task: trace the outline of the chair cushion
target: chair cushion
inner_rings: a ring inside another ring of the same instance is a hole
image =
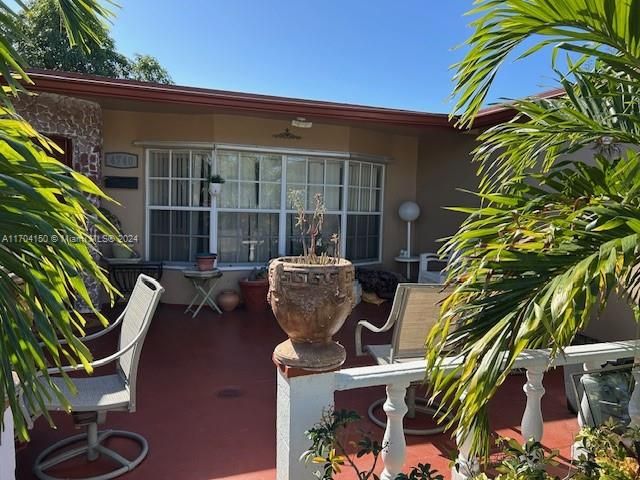
[[[69,390],[61,377],[51,377],[53,382],[61,391],[71,405],[72,411],[93,411],[126,409],[130,402],[130,395],[129,390],[124,381],[118,374],[83,378],[71,378],[77,389],[77,395],[73,395]],[[56,395],[50,389],[42,379],[41,382],[50,392],[50,399],[45,401],[45,407],[49,410],[64,410]]]
[[[368,345],[364,347],[368,352],[376,361],[378,365],[386,365],[391,363],[391,347],[390,343],[385,345]],[[422,356],[415,356],[417,357],[405,358],[396,358],[393,363],[402,363],[420,360],[425,358]]]

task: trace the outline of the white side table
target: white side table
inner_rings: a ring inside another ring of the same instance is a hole
[[[410,280],[411,278],[411,264],[413,263],[417,263],[421,262],[419,256],[397,256],[393,259],[399,263],[404,263],[406,264],[407,274],[407,279]]]
[[[185,313],[193,311],[192,318],[195,318],[203,306],[206,304],[219,314],[223,313],[213,299],[213,291],[217,282],[223,275],[221,271],[217,269],[204,271],[196,270],[183,270],[184,277],[192,282],[196,291],[195,295],[187,308],[186,307]],[[198,304],[194,311],[191,309]]]

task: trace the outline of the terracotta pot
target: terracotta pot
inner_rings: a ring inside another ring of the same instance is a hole
[[[198,270],[203,271],[207,271],[215,269],[217,256],[216,254],[197,254],[196,257],[196,262]]]
[[[256,313],[265,312],[270,308],[267,300],[267,296],[269,289],[269,279],[260,279],[254,280],[244,279],[239,281],[240,288],[246,309],[251,312]]]
[[[217,297],[216,301],[220,308],[225,312],[230,312],[234,310],[238,305],[240,301],[240,296],[236,291],[232,290],[225,290],[220,293]]]
[[[342,259],[336,264],[324,265],[312,265],[297,263],[298,258],[284,257],[272,261],[269,268],[269,300],[273,311],[280,326],[289,335],[289,340],[279,345],[274,352],[275,359],[286,365],[313,370],[326,370],[339,367],[344,362],[346,355],[343,347],[332,339],[342,326],[354,307],[354,268],[350,261]]]

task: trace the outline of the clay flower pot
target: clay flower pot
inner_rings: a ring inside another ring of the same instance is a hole
[[[267,301],[267,296],[269,288],[269,280],[266,278],[251,280],[247,278],[239,281],[239,285],[242,293],[246,309],[253,313],[258,313],[265,312],[269,309],[269,305]]]
[[[216,265],[217,254],[213,253],[205,253],[201,254],[196,254],[196,262],[198,270],[202,271],[206,271],[213,270]]]
[[[216,301],[220,308],[225,312],[230,312],[234,310],[238,305],[240,301],[240,297],[238,293],[234,290],[224,290],[217,296]]]
[[[335,369],[344,363],[346,356],[345,349],[331,338],[337,333],[354,307],[354,266],[348,261],[341,258],[337,264],[317,265],[297,263],[298,258],[282,257],[271,262],[269,269],[269,300],[273,311],[280,326],[290,338],[276,347],[274,354],[276,360],[289,366],[319,371]]]

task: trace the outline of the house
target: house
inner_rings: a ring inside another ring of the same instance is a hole
[[[19,112],[68,151],[62,160],[95,180],[119,205],[106,206],[118,217],[134,249],[145,259],[164,262],[165,303],[187,304],[193,293],[181,270],[194,262],[197,252],[216,251],[224,275],[218,288],[233,288],[250,270],[279,255],[297,253],[300,247],[294,240],[294,220],[286,194],[293,189],[304,191],[310,203],[315,193],[323,193],[328,212],[324,229],[325,243],[332,233],[340,233],[342,252],[357,265],[369,265],[404,272],[404,266],[393,260],[407,244],[405,224],[396,213],[403,201],[413,200],[422,208],[412,233],[413,253],[437,251],[438,240],[453,233],[463,217],[442,207],[472,204],[475,199],[459,189],[475,190],[477,182],[470,156],[479,130],[513,117],[508,106],[491,107],[479,113],[472,132],[457,129],[448,115],[132,81],[52,71],[34,71],[31,75],[37,96],[24,97],[16,104]],[[624,305],[613,304],[612,322],[623,324],[617,329],[594,327],[603,341],[629,337],[636,330]],[[215,172],[227,179],[216,205],[211,207],[207,178]],[[135,162],[125,169],[104,159],[114,153],[127,153]],[[542,95],[558,95],[558,89]]]

